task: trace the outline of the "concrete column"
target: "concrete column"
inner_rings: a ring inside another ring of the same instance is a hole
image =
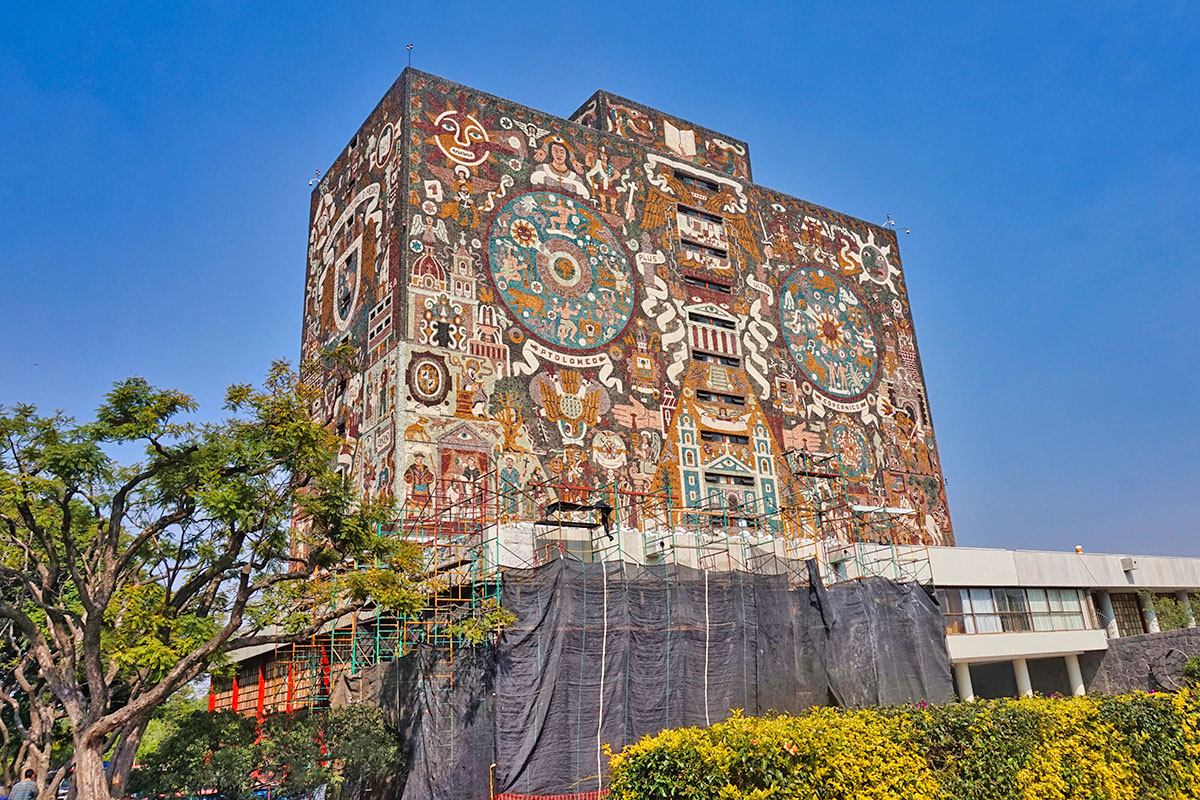
[[[1137,601],[1142,614],[1146,629],[1148,633],[1159,633],[1161,630],[1154,607],[1153,599],[1145,597],[1142,593],[1137,593]]]
[[[969,668],[969,664],[965,662],[958,662],[953,665],[960,700],[964,702],[973,702],[975,699]]]
[[[1018,695],[1025,697],[1031,697],[1033,693],[1027,662],[1025,658],[1017,658],[1012,661],[1015,676]]]
[[[1102,590],[1097,593],[1100,607],[1098,610],[1103,619],[1107,635],[1109,639],[1115,639],[1120,638],[1120,633],[1110,595],[1108,591]]]
[[[1077,654],[1072,653],[1065,656],[1067,672],[1072,694],[1076,696],[1082,696],[1086,694],[1086,690]]]
[[[1184,610],[1188,621],[1187,627],[1192,628],[1197,627],[1197,621],[1196,621],[1188,592],[1182,590],[1175,593],[1177,601],[1182,604]]]

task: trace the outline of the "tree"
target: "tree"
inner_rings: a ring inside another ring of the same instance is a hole
[[[262,786],[274,787],[277,796],[297,797],[320,785],[361,784],[393,777],[401,765],[399,741],[385,726],[380,709],[356,704],[335,710],[270,717],[259,729],[252,718],[230,712],[189,711],[176,719],[152,753],[147,753],[130,779],[130,791],[151,797],[214,793],[219,800],[247,800]]]
[[[0,619],[11,622],[70,725],[74,755],[75,783],[80,800],[121,798],[147,722],[166,699],[238,648],[298,641],[371,604],[399,614],[417,613],[424,597],[413,577],[420,559],[414,548],[378,533],[392,515],[389,501],[362,502],[334,462],[340,441],[308,415],[318,397],[286,363],[273,365],[262,388],[235,384],[226,393],[226,418],[206,423],[185,420],[196,404],[183,392],[157,389],[138,377],[120,381],[106,396],[93,421],[80,424],[58,413],[44,417],[28,404],[0,410],[0,581],[10,588],[0,596]],[[116,453],[143,452],[129,465],[120,465]]]
[[[251,797],[258,784],[255,774],[261,759],[261,749],[257,741],[257,725],[255,719],[230,711],[209,712],[204,710],[192,710],[184,715],[132,775],[128,789],[135,794],[153,797],[210,793],[217,800],[243,800]]]
[[[52,780],[47,782],[56,740],[57,723],[62,717],[62,707],[49,691],[47,683],[38,671],[36,662],[24,644],[24,638],[14,631],[12,623],[0,625],[0,786],[10,786],[22,777],[25,769],[34,769],[39,786],[45,787],[49,796],[54,793],[66,772],[64,768],[56,771]]]

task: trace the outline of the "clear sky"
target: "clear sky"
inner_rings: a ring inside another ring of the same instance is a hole
[[[563,116],[601,87],[748,141],[758,183],[879,223],[889,212],[912,231],[900,243],[959,544],[1200,555],[1200,4],[1179,3],[747,3],[436,3],[180,2],[7,4],[0,32],[0,150],[7,188],[0,196],[0,404],[27,401],[85,416],[114,379],[133,374],[193,393],[214,414],[225,383],[256,379],[271,359],[298,356],[310,176],[330,163],[404,66],[409,41],[415,67]]]

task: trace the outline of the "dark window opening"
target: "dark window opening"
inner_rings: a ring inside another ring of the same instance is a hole
[[[724,221],[722,217],[697,209],[688,206],[678,205],[677,208],[679,214],[717,224],[723,224]]]
[[[697,288],[705,289],[726,294],[732,294],[732,288],[730,285],[717,282],[704,278],[689,275],[685,275],[684,280],[685,284]]]
[[[704,475],[706,484],[715,485],[725,485],[749,487],[754,487],[755,483],[753,478],[748,476],[736,475],[706,471]]]
[[[742,406],[746,405],[746,399],[741,396],[722,393],[712,392],[705,390],[697,390],[696,395],[697,400],[704,402],[714,402]]]
[[[717,192],[719,188],[718,184],[712,181],[687,173],[675,170],[673,175],[686,186],[711,192]]]
[[[749,445],[750,441],[749,436],[720,432],[701,430],[700,435],[701,441],[712,442],[725,442],[742,445]]]
[[[735,330],[736,326],[733,321],[693,312],[689,312],[688,316],[690,321],[715,327],[723,328],[729,330]]]
[[[681,237],[680,241],[684,248],[698,251],[707,255],[722,259],[728,259],[728,251],[706,245]]]
[[[694,350],[692,355],[694,360],[707,363],[718,363],[726,366],[735,367],[740,367],[740,359],[733,357],[721,355],[704,351]]]

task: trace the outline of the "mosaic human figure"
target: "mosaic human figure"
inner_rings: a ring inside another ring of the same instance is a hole
[[[499,473],[501,498],[505,514],[512,516],[518,513],[518,492],[520,481],[520,474],[516,467],[512,456],[506,456],[504,466]]]
[[[404,475],[405,482],[408,486],[408,499],[410,508],[421,509],[428,505],[431,497],[434,475],[429,466],[424,463],[425,455],[419,452],[414,455],[414,463],[407,468]]]

